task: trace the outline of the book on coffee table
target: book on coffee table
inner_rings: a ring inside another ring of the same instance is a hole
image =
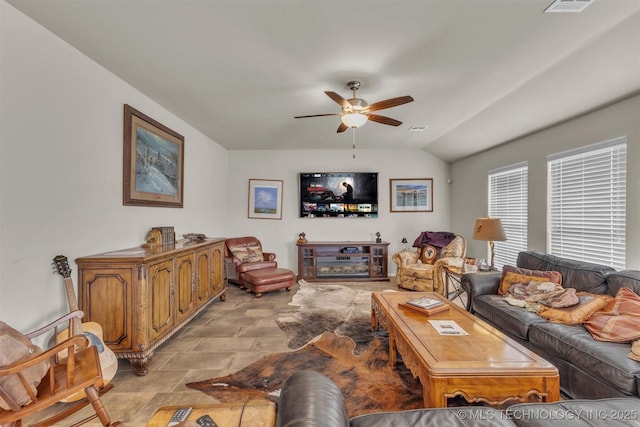
[[[402,302],[398,304],[399,306],[418,312],[428,315],[434,314],[443,311],[448,310],[448,305],[444,302],[440,300],[432,298],[424,297],[423,298],[413,299]]]
[[[411,299],[407,300],[406,303],[423,309],[428,309],[444,304],[444,302],[438,299],[426,297],[420,297],[422,298]]]

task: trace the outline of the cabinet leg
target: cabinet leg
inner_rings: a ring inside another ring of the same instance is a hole
[[[224,293],[223,292],[220,296],[220,300],[223,301],[227,300],[226,299],[226,294]]]
[[[130,362],[133,368],[134,372],[137,376],[144,376],[148,373],[148,369],[151,363],[153,354],[149,355],[139,359],[130,359]]]

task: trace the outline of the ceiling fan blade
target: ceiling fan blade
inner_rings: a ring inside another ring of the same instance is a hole
[[[367,107],[364,108],[365,112],[370,112],[389,108],[405,104],[415,100],[410,96],[402,96],[399,97],[388,99],[371,104]]]
[[[337,133],[341,133],[348,129],[348,126],[341,122],[337,130]]]
[[[396,126],[398,126],[402,124],[400,121],[384,116],[373,114],[367,114],[368,119],[375,122],[387,125]]]
[[[334,101],[339,104],[342,108],[347,110],[351,110],[351,104],[345,99],[338,94],[334,92],[330,91],[325,91],[325,94],[331,98]]]
[[[296,116],[293,118],[306,118],[314,117],[333,116],[339,116],[342,114],[336,113],[329,113],[327,114],[320,114],[312,115]]]

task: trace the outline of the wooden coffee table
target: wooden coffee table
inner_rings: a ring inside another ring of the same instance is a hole
[[[265,400],[247,401],[246,402],[213,404],[207,404],[191,405],[193,409],[187,420],[195,420],[201,416],[207,414],[214,420],[219,427],[271,427],[275,426],[276,418],[276,407],[275,403]],[[174,413],[180,406],[166,406],[158,409],[151,420],[148,422],[147,427],[166,427],[171,418]]]
[[[372,310],[371,325],[374,330],[381,326],[389,332],[389,360],[392,367],[396,365],[396,348],[404,363],[423,386],[424,407],[446,407],[449,398],[460,396],[470,403],[482,402],[498,408],[513,403],[540,400],[551,402],[559,399],[559,371],[550,363],[494,328],[438,294],[426,292],[373,292],[372,297]],[[425,296],[439,299],[449,305],[449,309],[429,316],[398,306],[402,302]],[[440,335],[428,320],[454,320],[468,335],[459,336]]]

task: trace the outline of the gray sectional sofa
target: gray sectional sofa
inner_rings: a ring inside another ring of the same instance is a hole
[[[574,399],[596,399],[621,396],[633,396],[637,398],[640,394],[640,362],[628,358],[631,344],[596,341],[583,325],[570,325],[550,321],[536,314],[508,304],[498,292],[501,272],[477,274],[464,274],[461,283],[470,299],[469,308],[474,314],[554,364],[559,369],[561,392]],[[608,266],[572,260],[538,252],[527,251],[519,253],[517,267],[536,270],[561,272],[563,287],[598,294],[615,295],[621,287],[627,287],[640,295],[640,271],[616,271]]]
[[[329,378],[315,371],[305,370],[294,373],[284,384],[278,401],[276,427],[440,427],[444,426],[513,427],[548,427],[560,425],[568,427],[591,427],[605,425],[609,427],[617,427],[640,426],[640,399],[632,398],[614,398],[594,400],[572,400],[549,403],[532,403],[511,405],[504,412],[487,407],[473,406],[372,413],[349,418],[341,391]]]

